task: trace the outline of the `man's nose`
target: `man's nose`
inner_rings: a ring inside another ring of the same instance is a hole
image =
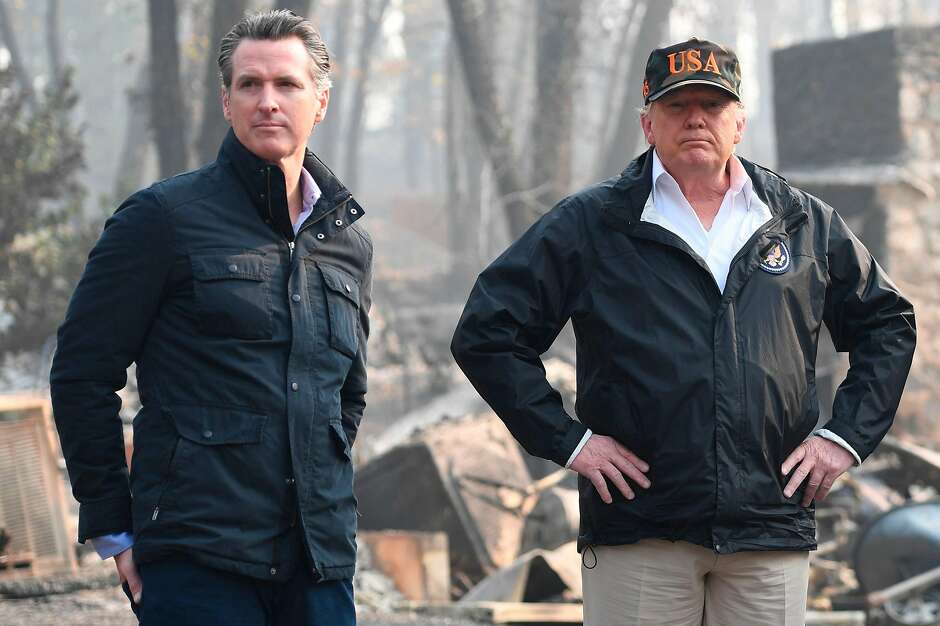
[[[689,107],[686,122],[686,126],[692,128],[699,128],[705,126],[705,118],[704,109],[700,106],[694,105]]]
[[[276,93],[272,86],[266,84],[261,91],[258,107],[261,110],[268,113],[277,111],[279,107],[277,102]]]

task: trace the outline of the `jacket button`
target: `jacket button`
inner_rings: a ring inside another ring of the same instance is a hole
[[[301,297],[300,295],[295,293],[291,297],[292,301],[296,302],[300,302],[301,301]]]
[[[287,485],[291,485],[295,482],[294,478],[290,477],[288,478],[286,478],[285,481]]]
[[[358,214],[358,210],[354,208],[352,208],[351,210],[350,208],[350,213],[354,215],[356,215]]]
[[[277,571],[277,568],[273,567],[270,569],[270,573],[272,576],[276,575]]]
[[[231,264],[228,266],[228,270],[231,272],[237,272],[238,268],[239,267],[235,264]]]
[[[205,439],[211,439],[213,435],[213,431],[206,429],[202,434]]]
[[[299,388],[299,387],[298,383],[294,382],[291,383],[291,388],[293,391],[297,391]]]
[[[343,223],[341,219],[336,219],[335,222],[336,226],[341,226]]]
[[[316,238],[320,240],[324,239],[325,235],[322,233],[317,233]]]

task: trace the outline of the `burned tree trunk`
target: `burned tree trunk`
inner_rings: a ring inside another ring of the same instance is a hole
[[[582,3],[565,0],[545,0],[540,7],[537,20],[537,55],[536,59],[537,109],[531,123],[531,188],[536,189],[535,198],[544,211],[565,194],[570,184],[575,71],[579,52],[578,30],[581,17]]]
[[[207,163],[214,159],[219,146],[227,131],[228,125],[220,109],[220,81],[218,65],[218,48],[222,38],[244,14],[247,4],[247,0],[215,0],[212,11],[210,40],[206,56],[201,126],[195,149],[199,163]]]
[[[345,117],[343,107],[344,83],[349,75],[347,59],[350,26],[352,11],[349,7],[336,6],[332,31],[332,69],[331,73],[334,83],[331,89],[329,105],[325,122],[318,126],[312,141],[315,152],[329,164],[334,165],[340,161],[339,139]]]
[[[60,0],[47,0],[46,27],[46,37],[50,71],[52,82],[57,85],[60,84],[64,76],[64,62],[61,44],[60,13]]]
[[[619,173],[633,157],[640,137],[640,126],[634,106],[642,105],[641,86],[649,53],[660,44],[675,0],[648,1],[633,49],[625,78],[625,87],[617,124],[613,132],[607,139],[607,147],[598,177],[603,178]]]
[[[452,24],[452,30],[472,107],[478,136],[492,168],[506,214],[511,237],[518,237],[538,215],[532,202],[527,201],[522,176],[515,161],[511,129],[506,114],[498,102],[495,76],[487,42],[484,35],[487,29],[484,19],[484,4],[479,0],[447,0]]]
[[[180,73],[180,58],[177,37],[177,0],[148,0],[151,83],[150,95],[151,103],[151,124],[157,146],[160,177],[167,177],[185,170],[187,166],[186,145],[184,140],[186,118],[182,99]]]
[[[358,66],[351,108],[349,115],[343,175],[349,188],[356,188],[358,181],[358,169],[368,81],[370,76],[372,52],[379,35],[379,28],[389,0],[363,0],[363,22],[358,57]]]

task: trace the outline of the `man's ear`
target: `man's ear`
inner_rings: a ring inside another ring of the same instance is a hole
[[[224,118],[231,124],[230,96],[229,90],[223,85],[220,90],[220,96],[222,105],[223,113]]]
[[[652,123],[649,117],[648,113],[640,113],[640,121],[643,131],[644,137],[651,146],[655,145],[654,136],[652,130]]]
[[[316,97],[320,106],[315,118],[315,123],[322,122],[326,115],[330,98],[330,89],[328,88],[322,90]]]
[[[741,141],[746,124],[747,120],[745,112],[743,110],[739,110],[737,115],[736,122],[736,130],[734,139],[734,143],[737,144]]]

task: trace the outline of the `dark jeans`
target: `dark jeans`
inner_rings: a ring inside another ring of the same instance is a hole
[[[213,569],[184,560],[168,560],[139,564],[143,588],[140,606],[132,606],[142,626],[355,626],[356,620],[351,579],[316,583],[307,568],[301,567],[285,584],[262,581]]]

